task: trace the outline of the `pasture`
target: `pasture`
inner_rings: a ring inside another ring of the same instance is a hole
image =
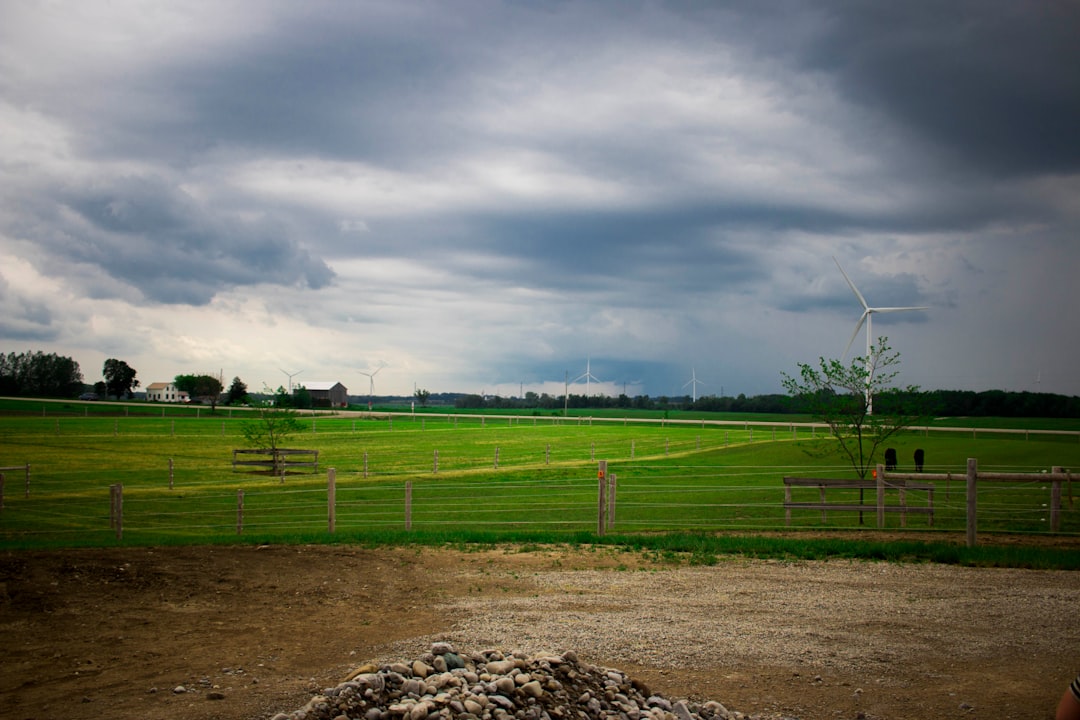
[[[23,414],[0,417],[0,467],[29,466],[29,473],[7,469],[0,513],[0,542],[4,547],[370,540],[419,533],[450,538],[468,535],[511,539],[525,535],[554,539],[591,536],[598,531],[598,467],[601,460],[617,478],[606,532],[622,534],[647,533],[861,529],[875,527],[874,514],[794,511],[790,528],[785,526],[783,476],[853,478],[851,468],[822,432],[781,417],[720,425],[683,417],[683,421],[577,417],[408,414],[302,416],[302,429],[286,445],[319,451],[319,470],[275,476],[233,470],[232,450],[245,447],[242,430],[246,412],[204,408],[26,403]],[[908,516],[905,531],[921,539],[964,531],[966,515],[964,473],[967,458],[978,458],[980,471],[1033,472],[1080,467],[1080,438],[1075,434],[1041,434],[1028,422],[1008,433],[962,427],[918,429],[895,438],[902,471],[910,471],[913,449],[925,449],[928,473],[957,473],[956,481],[935,482],[933,527],[921,516]],[[978,485],[979,533],[1049,534],[1050,483],[1002,483]],[[1080,535],[1080,522],[1067,483],[1058,535]],[[852,501],[860,491],[830,491],[830,501]],[[122,486],[122,508],[111,503],[110,486]],[[888,513],[885,527],[900,530],[900,513]],[[328,486],[329,469],[334,469],[333,504]],[[910,505],[926,501],[909,491]]]

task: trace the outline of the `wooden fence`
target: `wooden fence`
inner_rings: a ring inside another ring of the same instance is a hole
[[[1051,487],[1050,526],[1052,534],[1060,531],[1063,484],[1068,481],[1070,502],[1072,498],[1071,486],[1073,474],[1055,466],[1050,473],[1017,473],[979,472],[977,459],[969,457],[965,474],[951,473],[899,473],[886,470],[883,465],[877,465],[875,479],[868,481],[784,477],[786,523],[790,526],[792,509],[821,510],[823,522],[827,511],[875,511],[877,528],[884,528],[885,512],[900,512],[902,526],[908,513],[926,513],[932,525],[934,486],[928,483],[936,481],[966,480],[966,545],[973,548],[977,543],[977,490],[979,482],[1049,483]],[[856,503],[826,502],[826,488],[860,488],[860,502]],[[820,495],[818,502],[792,502],[791,490],[793,485],[819,487]],[[907,505],[905,494],[908,489],[927,492],[928,501],[925,507]],[[875,502],[872,506],[861,501],[863,489],[876,490]],[[900,504],[886,505],[886,495],[888,490],[898,490]]]

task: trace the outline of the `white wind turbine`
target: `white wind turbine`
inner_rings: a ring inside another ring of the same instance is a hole
[[[865,299],[834,256],[834,261],[850,287],[864,309],[864,310],[842,355],[846,355],[858,334],[864,322],[866,323],[866,368],[867,374],[866,401],[868,414],[872,414],[872,399],[871,392],[873,365],[871,356],[872,350],[872,316],[876,313],[881,313],[924,310],[930,309],[924,306],[896,307],[870,307]]]
[[[575,383],[581,379],[585,378],[587,387],[586,392],[586,398],[589,398],[590,380],[594,380],[600,382],[596,377],[592,375],[590,369],[591,359],[587,354],[587,365],[585,373],[577,377],[574,381]]]
[[[684,388],[691,384],[692,388],[692,401],[696,402],[697,397],[696,392],[696,388],[698,384],[704,384],[696,378],[696,369],[692,369],[692,376],[690,380],[682,386]]]
[[[380,366],[373,372],[369,373],[360,371],[360,374],[369,377],[369,413],[372,409],[373,403],[374,381],[374,376],[385,366]]]
[[[303,372],[303,370],[290,373],[283,369],[281,371],[289,377],[289,383],[288,387],[290,396],[292,395],[293,389],[293,377]]]

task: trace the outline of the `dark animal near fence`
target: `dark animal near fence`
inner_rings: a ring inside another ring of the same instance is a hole
[[[924,450],[920,448],[914,451],[914,460],[916,472],[923,472],[924,464]]]
[[[897,469],[897,453],[895,448],[887,448],[885,451],[885,470],[890,471]]]

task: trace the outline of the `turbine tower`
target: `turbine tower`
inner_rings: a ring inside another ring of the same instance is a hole
[[[369,373],[360,371],[360,374],[369,377],[369,413],[372,409],[373,405],[374,377],[383,367],[382,365],[373,372]]]
[[[870,307],[861,292],[857,288],[834,256],[834,261],[863,308],[863,312],[845,349],[843,355],[847,354],[864,323],[866,324],[866,380],[867,386],[865,391],[867,414],[872,414],[872,396],[871,392],[873,365],[871,356],[872,350],[872,316],[876,313],[882,313],[925,310],[930,309],[924,306],[896,307]]]
[[[692,401],[696,403],[697,396],[696,393],[696,388],[698,384],[705,384],[696,379],[696,369],[692,369],[692,376],[690,380],[682,386],[684,388],[691,384],[692,388]]]
[[[586,400],[589,396],[590,380],[594,380],[599,381],[596,377],[591,374],[590,367],[591,359],[587,354],[587,365],[585,373],[575,378],[574,382],[576,382],[583,378],[586,379],[587,388],[586,391]]]
[[[292,380],[296,375],[301,374],[303,370],[290,373],[283,369],[281,371],[289,377],[289,381],[288,389],[291,397],[293,390],[293,385]]]

